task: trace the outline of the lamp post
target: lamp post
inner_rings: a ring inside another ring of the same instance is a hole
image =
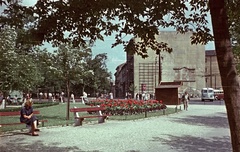
[[[155,59],[155,78],[154,82],[155,80],[154,85],[156,89],[157,83],[156,85],[157,81],[157,76],[156,78],[157,73],[156,72],[157,72],[156,68],[158,67],[156,67],[158,62],[157,60],[158,58],[156,55]]]
[[[159,85],[162,80],[162,74],[161,61],[161,55],[159,51],[159,57],[158,55],[159,59],[159,79],[158,83]]]

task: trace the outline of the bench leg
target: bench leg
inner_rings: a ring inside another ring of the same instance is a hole
[[[104,117],[99,117],[98,119],[98,123],[104,123],[107,116],[102,116]]]
[[[81,127],[84,119],[84,118],[80,118],[79,121],[80,121],[80,125]]]
[[[80,122],[79,118],[75,118],[75,126],[80,126]]]
[[[84,118],[77,118],[79,117],[75,118],[75,126],[82,126],[82,121],[83,123]]]

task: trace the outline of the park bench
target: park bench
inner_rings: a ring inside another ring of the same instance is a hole
[[[0,122],[0,128],[1,126],[5,126],[16,125],[24,124],[26,123],[21,123],[20,120],[20,111],[13,111],[15,112],[9,111],[11,112],[0,112],[0,117],[7,116],[19,116],[17,120],[18,120],[18,122],[8,123],[4,123]],[[40,123],[41,121],[42,127],[44,127],[44,122],[46,122],[49,120],[39,120]],[[36,115],[40,114],[40,111],[34,111],[32,112]]]
[[[103,107],[87,107],[79,108],[75,107],[70,109],[70,112],[73,112],[74,116],[75,124],[75,126],[82,126],[82,123],[85,118],[98,118],[98,123],[104,123],[106,118],[110,115],[108,115],[102,114],[102,111],[106,109]],[[78,112],[88,112],[90,114],[94,114],[92,115],[85,115],[79,116]]]

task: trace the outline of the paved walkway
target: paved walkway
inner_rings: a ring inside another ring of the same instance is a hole
[[[59,127],[41,128],[40,136],[34,137],[23,134],[20,134],[16,132],[11,135],[7,135],[0,137],[0,147],[2,152],[28,151],[61,152],[204,152],[231,152],[230,133],[226,114],[225,105],[203,105],[191,104],[188,111],[183,111],[179,113],[165,116],[143,119],[135,121],[117,121],[107,120],[107,122],[103,124],[98,124],[84,125],[80,127],[67,126],[63,127]]]

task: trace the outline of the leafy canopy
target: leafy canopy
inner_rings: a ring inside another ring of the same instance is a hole
[[[230,27],[229,30],[231,34],[233,48],[234,56],[236,60],[237,64],[236,67],[239,75],[240,73],[240,14],[239,16],[240,12],[239,6],[240,8],[240,2],[238,1],[228,1],[227,5],[228,9],[228,19]]]
[[[32,58],[32,54],[29,54],[19,53],[19,49],[18,52],[15,47],[16,42],[17,34],[14,30],[14,29],[9,28],[5,28],[0,31],[0,70],[1,68],[0,77],[0,90],[7,94],[12,90],[22,90],[27,91],[33,89],[36,85],[42,81],[41,78],[40,74],[36,66],[35,65],[34,58]]]
[[[189,31],[193,31],[192,39],[192,43],[200,43],[205,44],[212,39],[206,18],[208,11],[207,1],[191,0],[192,1],[184,0],[141,0],[143,1],[135,0],[84,0],[40,0],[33,7],[28,7],[15,3],[7,3],[8,8],[4,10],[5,15],[0,16],[0,22],[1,26],[10,25],[18,28],[29,27],[28,34],[32,37],[34,42],[41,42],[46,41],[50,42],[54,45],[59,45],[63,42],[67,42],[72,41],[74,46],[83,45],[87,45],[87,43],[94,43],[97,39],[104,40],[104,36],[108,36],[114,34],[116,40],[113,46],[123,44],[125,48],[130,40],[123,39],[127,35],[140,38],[142,41],[134,43],[137,53],[141,55],[147,52],[147,48],[151,48],[158,53],[163,50],[167,51],[171,51],[171,50],[166,43],[156,41],[154,36],[159,33],[159,28],[161,27],[165,28],[172,27],[181,33]],[[31,17],[32,17],[26,25],[25,21]]]

